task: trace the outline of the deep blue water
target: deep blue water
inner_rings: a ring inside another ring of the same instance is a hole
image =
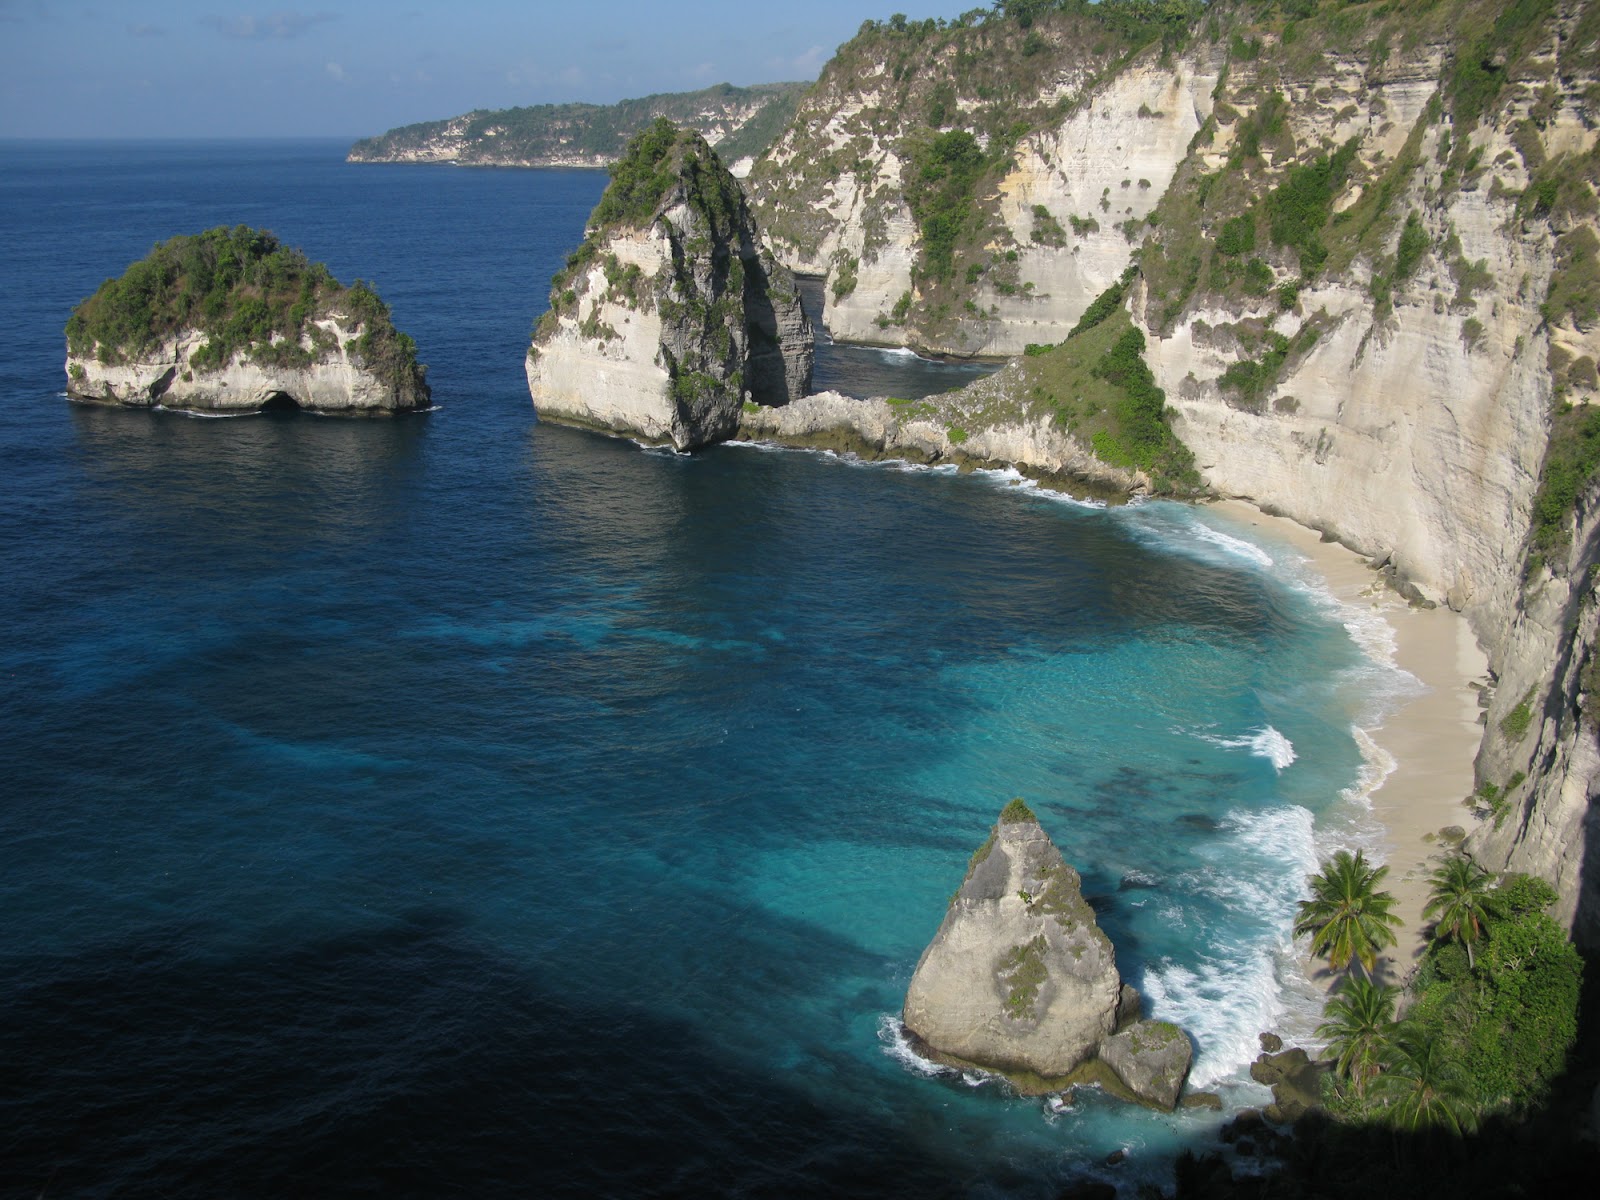
[[[1063,1118],[980,1080],[920,1071],[897,1050],[892,1021],[918,956],[999,807],[1022,794],[1084,877],[1127,976],[1197,1039],[1197,1079],[1239,1099],[1257,1031],[1294,1014],[1287,926],[1301,876],[1363,766],[1350,729],[1386,684],[1288,550],[1177,504],[1093,509],[992,476],[862,466],[824,456],[732,446],[685,458],[535,422],[521,371],[527,333],[605,180],[598,174],[346,166],[338,143],[0,144],[2,370],[0,648],[0,1190],[9,1195],[787,1194],[1051,1195],[1066,1178],[1163,1179],[1175,1150],[1214,1139],[1215,1115],[1157,1116],[1091,1100]],[[76,407],[62,397],[63,322],[75,302],[166,235],[241,222],[267,227],[348,278],[371,279],[430,363],[437,413],[389,422],[264,417],[221,420]],[[848,357],[823,365],[849,383]]]

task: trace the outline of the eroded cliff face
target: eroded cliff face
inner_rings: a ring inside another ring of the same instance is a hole
[[[1529,95],[1456,140],[1440,93],[1445,47],[1423,44],[1408,57],[1336,59],[1328,73],[1264,86],[1258,71],[1232,73],[1218,100],[1236,114],[1186,166],[1186,184],[1228,173],[1240,136],[1271,96],[1288,97],[1279,117],[1292,152],[1259,162],[1250,181],[1258,193],[1279,186],[1331,146],[1354,145],[1351,171],[1333,190],[1332,206],[1385,229],[1371,244],[1351,252],[1339,271],[1309,275],[1294,248],[1274,246],[1259,232],[1259,281],[1247,291],[1201,287],[1180,307],[1153,295],[1148,277],[1133,294],[1132,310],[1149,335],[1148,359],[1175,412],[1174,429],[1193,450],[1206,483],[1322,528],[1369,555],[1392,554],[1400,572],[1430,596],[1469,613],[1482,639],[1493,645],[1515,608],[1529,517],[1547,440],[1552,393],[1548,326],[1540,309],[1551,283],[1556,233],[1549,218],[1530,214],[1523,199],[1531,177],[1516,143],[1595,144],[1571,107],[1543,132],[1529,127]],[[1409,221],[1416,247],[1404,278],[1395,278],[1396,258]],[[1389,187],[1387,211],[1358,210],[1365,193]],[[1482,166],[1468,179],[1452,166],[1463,147]]]
[[[1559,896],[1555,917],[1571,927],[1578,945],[1600,948],[1600,762],[1600,660],[1595,647],[1600,628],[1600,583],[1594,572],[1600,561],[1600,491],[1591,490],[1572,524],[1572,540],[1566,550],[1534,571],[1504,640],[1501,675],[1487,709],[1486,731],[1477,762],[1481,822],[1467,843],[1473,856],[1491,869],[1527,872],[1551,882]]]
[[[1448,27],[1421,28],[1411,45],[1377,36],[1299,75],[1292,54],[1268,43],[1255,63],[1237,65],[1217,92],[1218,121],[1200,141],[1146,246],[1129,308],[1148,336],[1148,362],[1169,397],[1173,426],[1209,487],[1286,514],[1394,566],[1404,589],[1421,602],[1447,603],[1469,618],[1499,680],[1478,761],[1480,823],[1468,844],[1488,867],[1533,872],[1557,886],[1563,918],[1581,944],[1600,947],[1600,883],[1593,849],[1600,753],[1581,695],[1593,640],[1593,518],[1566,514],[1571,548],[1531,555],[1552,473],[1597,398],[1592,366],[1600,347],[1593,297],[1596,127],[1593,66],[1573,53],[1595,43],[1594,19],[1583,5],[1550,3],[1539,21],[1509,32],[1483,68],[1503,73],[1495,103],[1467,113],[1458,81],[1463,47]],[[1278,223],[1315,170],[1331,217],[1314,244]],[[1189,203],[1196,191],[1225,195],[1243,158],[1254,162],[1248,189],[1231,206]],[[1245,247],[1228,257],[1218,252],[1234,220]],[[1258,158],[1240,154],[1244,137],[1265,142]],[[1193,234],[1196,215],[1209,224],[1213,240]]]
[[[1127,268],[1145,218],[1155,208],[1208,114],[1224,54],[1210,42],[1175,58],[1153,46],[1131,56],[1128,39],[1082,15],[1050,14],[1023,28],[1004,21],[919,33],[920,25],[861,34],[829,64],[787,131],[757,163],[749,179],[753,203],[779,257],[796,271],[828,277],[825,322],[839,340],[910,346],[941,355],[1002,357],[1063,338],[1091,300]],[[922,228],[938,198],[921,195],[940,166],[938,142],[968,134],[980,155],[1006,159],[1004,168],[989,168],[956,221],[956,252],[947,279],[935,278]]]
[[[1556,884],[1582,941],[1599,945],[1600,880],[1589,865],[1597,750],[1583,700],[1593,630],[1588,517],[1561,511],[1560,476],[1586,481],[1594,464],[1570,447],[1600,435],[1600,195],[1600,6],[1569,0],[1487,4],[1442,0],[1425,6],[1300,6],[1300,20],[1267,6],[1214,3],[1183,37],[1064,36],[1082,12],[1025,29],[995,18],[976,28],[869,30],[841,51],[751,180],[780,258],[829,278],[827,320],[835,337],[960,354],[1007,354],[1067,337],[1026,375],[1000,374],[965,401],[933,400],[930,424],[959,424],[966,445],[1029,421],[1104,461],[1129,462],[1137,429],[1175,432],[1205,487],[1286,514],[1392,566],[1402,589],[1420,603],[1447,603],[1469,618],[1500,680],[1478,769],[1496,808],[1471,843],[1487,864],[1532,870]],[[1155,387],[1107,390],[1129,379],[1124,330],[1130,318]],[[938,431],[883,412],[865,423],[933,446]],[[1512,746],[1500,726],[1527,697],[1532,722]],[[1572,523],[1570,549],[1549,552],[1551,521]],[[944,274],[929,238],[954,227]],[[1181,455],[1161,468],[1183,488]],[[1001,84],[1029,91],[1006,108]],[[1100,296],[1132,262],[1126,284]]]
[[[743,405],[781,405],[804,394],[811,376],[812,337],[792,275],[762,247],[739,187],[701,137],[663,124],[632,150],[597,210],[588,238],[553,284],[550,310],[540,321],[527,356],[526,371],[533,403],[542,417],[692,449],[733,435]]]
[[[358,345],[364,328],[348,316],[335,314],[310,322],[299,346],[311,358],[308,365],[283,366],[245,352],[236,353],[222,366],[195,367],[191,362],[209,339],[199,330],[185,329],[117,362],[102,362],[96,354],[69,355],[66,364],[69,396],[77,400],[136,408],[161,408],[222,413],[253,412],[285,399],[301,410],[338,415],[385,415],[428,407],[430,400],[428,385],[418,372],[378,371],[365,362]]]

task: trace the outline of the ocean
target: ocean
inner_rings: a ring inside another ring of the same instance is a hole
[[[1143,1112],[1091,1095],[1061,1115],[982,1076],[932,1070],[905,1052],[895,1019],[914,965],[1001,806],[1022,795],[1082,877],[1126,977],[1196,1041],[1194,1081],[1237,1105],[1262,1098],[1245,1073],[1262,1029],[1308,1029],[1315,1006],[1288,937],[1295,899],[1324,847],[1371,834],[1361,797],[1377,778],[1355,735],[1407,689],[1372,618],[1336,605],[1292,549],[1203,509],[1160,501],[1104,509],[1000,472],[960,472],[739,445],[684,456],[536,422],[522,372],[527,335],[606,180],[601,173],[345,165],[342,142],[187,143],[0,143],[3,368],[0,641],[0,1193],[19,1196],[900,1194],[1049,1197],[1071,1179],[1161,1183],[1181,1149],[1213,1147],[1223,1114]],[[77,406],[63,397],[64,322],[76,302],[166,236],[239,223],[268,228],[336,273],[372,281],[429,364],[436,412],[384,422],[273,416],[214,419]],[[973,369],[824,344],[817,385],[910,396],[964,381]]]

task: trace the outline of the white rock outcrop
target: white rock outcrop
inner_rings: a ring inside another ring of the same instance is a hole
[[[1080,880],[1026,806],[1016,800],[1004,810],[989,839],[973,857],[969,870],[939,929],[919,961],[907,992],[903,1016],[905,1027],[933,1057],[1058,1080],[1091,1059],[1116,1026],[1121,987],[1113,949],[1080,891]]]
[[[552,308],[541,321],[527,355],[526,372],[534,406],[541,417],[692,449],[733,435],[743,406],[782,405],[803,395],[810,383],[813,340],[792,275],[762,247],[739,186],[699,135],[679,131],[658,166],[674,173],[673,180],[642,218],[606,221],[593,230],[552,291]],[[596,214],[608,212],[605,198]]]
[[[963,428],[963,404],[979,394],[969,390],[915,402],[893,402],[882,398],[860,399],[833,392],[814,393],[782,407],[744,410],[737,435],[743,441],[767,441],[852,452],[871,458],[904,458],[920,462],[944,461],[1025,468],[1037,474],[1127,494],[1148,491],[1151,480],[1142,470],[1110,467],[1048,417],[1020,415]]]
[[[219,367],[193,367],[192,358],[208,341],[207,335],[196,329],[184,330],[120,361],[105,363],[94,353],[69,356],[66,363],[69,396],[77,400],[125,407],[174,409],[223,413],[253,412],[279,402],[307,411],[343,415],[386,415],[429,406],[427,383],[413,373],[384,374],[365,364],[354,344],[364,330],[349,318],[334,314],[311,323],[322,334],[315,343],[308,331],[300,347],[312,357],[308,366],[282,366],[258,361],[243,351]]]

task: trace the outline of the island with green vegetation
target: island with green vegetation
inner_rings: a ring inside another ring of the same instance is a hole
[[[730,167],[748,166],[785,128],[809,83],[779,83],[737,87],[725,83],[693,92],[654,94],[609,105],[569,103],[474,111],[457,117],[408,125],[354,143],[346,159],[351,162],[443,162],[479,166],[551,167],[556,166],[604,167],[618,161],[629,141],[660,117],[702,134]]]
[[[169,238],[80,303],[67,322],[67,394],[74,399],[120,406],[230,412],[293,409],[342,414],[388,414],[427,408],[431,394],[413,338],[395,328],[387,304],[361,279],[347,287],[297,249],[282,246],[272,234],[242,225]]]

